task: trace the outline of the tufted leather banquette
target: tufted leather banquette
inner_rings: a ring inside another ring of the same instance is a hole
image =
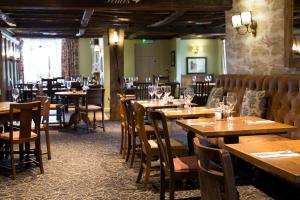
[[[286,138],[295,139],[300,139],[300,79],[300,75],[291,75],[271,76],[249,75],[239,75],[233,74],[229,75],[221,75],[216,78],[216,87],[224,87],[225,92],[237,92],[238,102],[236,107],[237,113],[239,113],[243,96],[246,89],[247,88],[254,90],[266,90],[267,105],[266,112],[264,118],[272,120],[279,122],[297,126],[299,129],[296,131],[285,135],[284,134],[285,138],[278,136],[265,136],[245,137],[241,137],[240,140],[241,143],[245,142],[249,142],[251,140],[255,141],[260,140],[264,141],[267,140],[271,140],[288,139]]]

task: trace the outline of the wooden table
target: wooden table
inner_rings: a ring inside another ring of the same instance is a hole
[[[223,147],[234,155],[243,159],[259,168],[260,168],[268,172],[281,177],[293,183],[300,184],[300,156],[294,157],[267,158],[258,158],[250,153],[267,152],[289,150],[300,153],[300,140],[284,140],[286,141],[264,142],[259,143],[237,144],[228,144]]]
[[[62,92],[57,92],[54,94],[60,96],[64,97],[68,97],[71,98],[75,100],[75,111],[71,116],[69,122],[66,126],[70,126],[72,125],[76,126],[79,123],[80,119],[79,102],[80,98],[85,98],[86,96],[86,92],[80,91],[64,91]],[[90,123],[88,119],[89,118],[84,118],[84,120],[86,123]]]
[[[259,122],[259,120],[265,120],[257,117],[247,116],[245,117],[235,117],[231,120],[216,121],[214,118],[202,118],[198,119],[178,120],[175,122],[179,125],[190,131],[194,132],[197,135],[209,138],[224,137],[224,143],[239,143],[239,136],[263,135],[272,134],[281,134],[292,131],[298,129],[294,126],[276,122],[268,123],[249,123],[255,121]]]
[[[167,119],[188,118],[205,117],[209,117],[214,116],[214,109],[210,109],[205,107],[192,107],[191,109],[185,108],[172,108],[160,109],[165,115]]]
[[[147,110],[151,109],[152,110],[166,108],[176,108],[180,106],[181,104],[180,100],[178,99],[174,99],[173,98],[172,103],[163,103],[163,101],[161,100],[140,100],[132,101],[139,103],[141,105]],[[192,103],[192,106],[196,106],[196,104]]]

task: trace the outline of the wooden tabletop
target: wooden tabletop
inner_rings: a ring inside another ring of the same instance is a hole
[[[242,136],[257,135],[276,134],[280,134],[296,130],[297,127],[281,123],[274,122],[270,121],[266,121],[261,118],[250,116],[244,117],[235,117],[231,120],[216,121],[214,118],[202,118],[198,119],[178,120],[175,122],[179,125],[193,132],[202,136],[209,137],[221,137]]]
[[[10,112],[10,104],[15,102],[0,102],[0,114],[6,114]]]
[[[192,107],[191,109],[185,108],[172,108],[160,109],[160,111],[162,111],[168,119],[185,118],[205,117],[210,117],[214,115],[214,109],[210,109],[205,107]]]
[[[223,147],[233,154],[262,169],[268,172],[281,177],[291,182],[299,184],[300,182],[300,156],[292,157],[267,158],[260,158],[253,155],[251,153],[265,152],[280,151],[290,150],[294,152],[300,153],[300,140],[284,140],[286,141],[264,142],[259,143],[237,144],[228,144]]]
[[[86,92],[80,91],[74,91],[76,92],[70,91],[63,91],[61,92],[55,92],[55,95],[64,96],[79,96],[79,97],[87,95],[86,94]]]
[[[139,103],[141,105],[146,109],[153,109],[170,108],[176,108],[181,105],[181,103],[179,99],[173,99],[172,102],[165,102],[161,100],[141,100],[133,101]],[[193,103],[192,103],[193,106],[197,105]]]

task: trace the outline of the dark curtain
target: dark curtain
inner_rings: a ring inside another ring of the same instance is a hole
[[[23,84],[24,82],[24,62],[23,53],[23,49],[24,41],[22,40],[20,40],[19,47],[20,56],[19,67],[18,65],[19,73],[18,71],[19,75],[19,80],[22,80]]]
[[[78,76],[79,74],[79,67],[78,48],[78,39],[63,39],[62,42],[62,60],[61,64],[62,68],[62,76],[66,79],[70,79],[70,77]]]

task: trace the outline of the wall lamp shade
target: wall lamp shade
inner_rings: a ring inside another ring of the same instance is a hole
[[[232,16],[232,24],[234,28],[237,28],[242,26],[242,24],[241,15],[236,15]]]
[[[239,34],[244,35],[247,33],[252,33],[252,34],[255,38],[256,34],[256,31],[257,25],[256,21],[252,19],[252,13],[249,11],[245,12],[240,13],[242,14],[232,16],[232,24],[235,29],[236,29]]]
[[[115,45],[118,45],[119,41],[119,36],[117,31],[114,31],[112,40]]]

